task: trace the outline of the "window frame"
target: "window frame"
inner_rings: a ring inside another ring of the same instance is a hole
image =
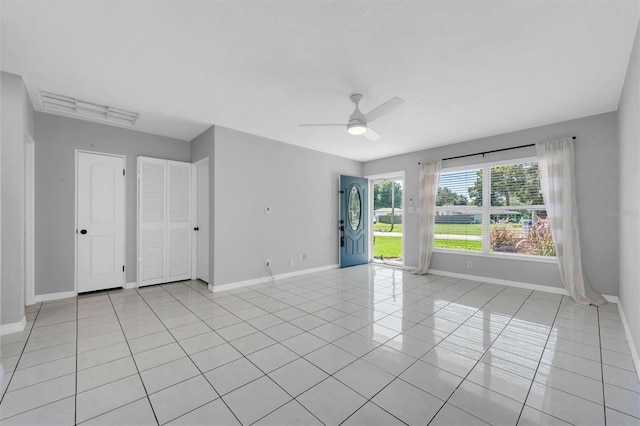
[[[435,210],[450,209],[459,211],[460,207],[465,207],[471,210],[482,211],[482,251],[445,248],[439,248],[435,246],[435,238],[432,248],[433,252],[468,255],[481,257],[498,258],[516,260],[525,260],[536,261],[546,263],[557,263],[557,256],[542,256],[529,254],[494,252],[490,251],[490,237],[491,215],[498,210],[504,210],[505,206],[491,206],[491,169],[498,166],[510,165],[526,163],[538,163],[538,158],[534,156],[527,156],[510,159],[506,159],[462,165],[451,167],[443,167],[440,172],[441,174],[475,169],[482,170],[482,206],[436,206]],[[546,210],[546,205],[531,205],[513,206],[520,210]],[[437,186],[439,187],[440,178]]]

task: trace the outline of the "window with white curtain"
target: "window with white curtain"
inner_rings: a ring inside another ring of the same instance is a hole
[[[491,164],[485,164],[474,167],[467,166],[463,169],[443,169],[440,174],[436,206],[434,248],[455,251],[542,256],[555,256],[552,236],[541,191],[538,165],[534,158]]]

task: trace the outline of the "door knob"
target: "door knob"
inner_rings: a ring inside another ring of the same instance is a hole
[[[84,235],[85,234],[87,234],[87,230],[85,229],[83,229],[79,232]]]

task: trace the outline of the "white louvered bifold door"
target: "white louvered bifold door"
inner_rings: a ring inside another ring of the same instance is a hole
[[[166,282],[166,273],[167,211],[166,183],[167,179],[166,160],[142,157],[138,157],[138,285],[142,286]]]
[[[167,161],[167,262],[166,282],[182,280],[191,279],[191,163]]]

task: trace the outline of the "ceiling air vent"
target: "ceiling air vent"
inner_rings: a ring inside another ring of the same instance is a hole
[[[123,125],[133,126],[140,114],[133,112],[85,101],[67,96],[40,91],[41,101],[44,108],[55,110],[69,114],[82,116],[88,118],[100,119]]]

